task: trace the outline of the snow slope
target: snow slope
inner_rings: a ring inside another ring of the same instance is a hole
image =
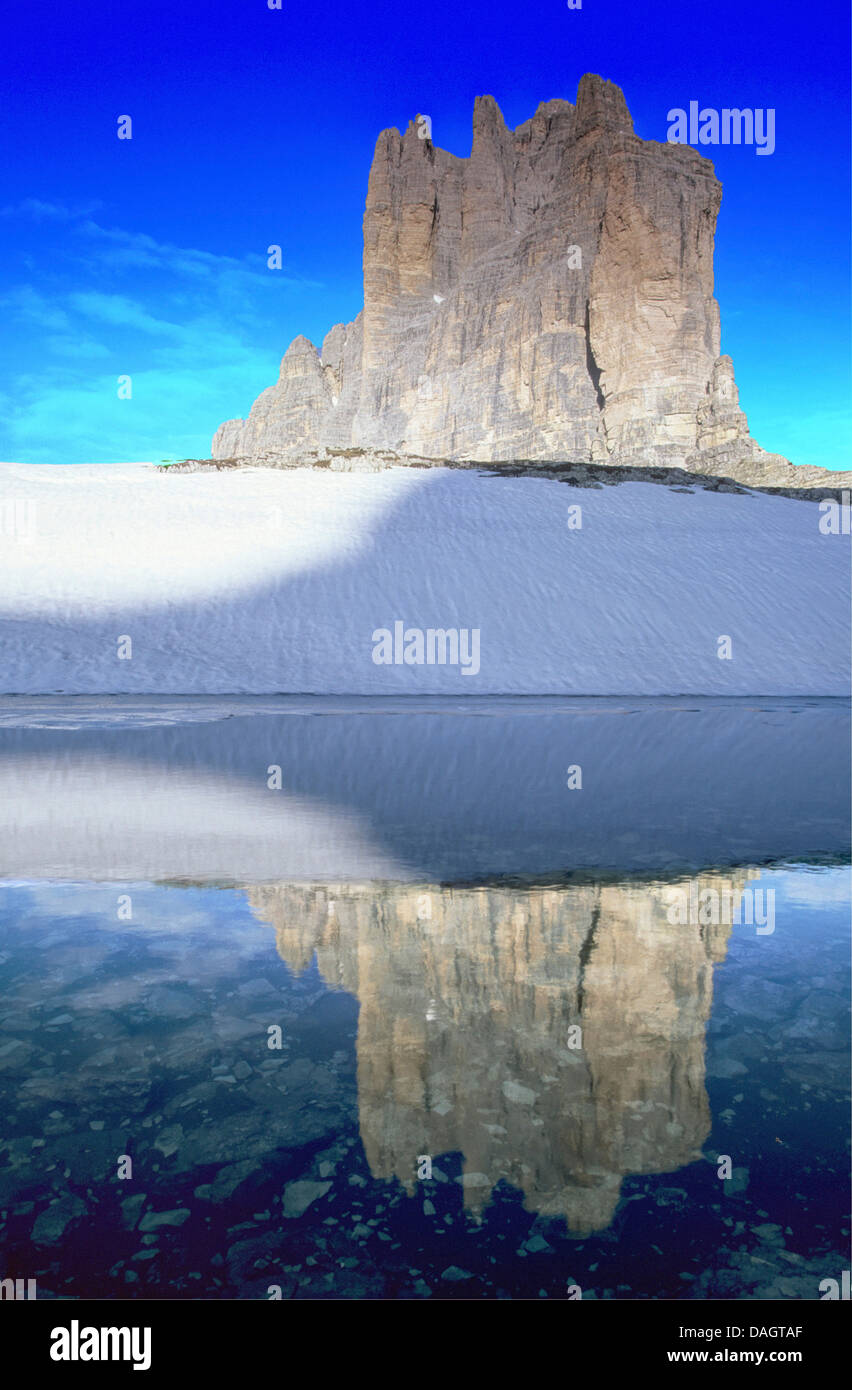
[[[395,469],[373,474],[256,470],[191,473],[159,472],[147,465],[48,467],[0,465],[0,691],[7,693],[233,693],[310,692],[378,694],[842,694],[848,691],[850,538],[820,533],[817,503],[762,495],[685,491],[639,481],[586,490],[539,478],[492,477],[470,471]],[[478,629],[480,671],[464,674],[460,665],[375,664],[373,633],[399,622],[407,629]],[[731,660],[719,659],[719,638],[730,638]],[[581,528],[569,525],[577,505],[582,508]]]

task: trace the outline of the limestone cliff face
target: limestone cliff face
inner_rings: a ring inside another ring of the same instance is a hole
[[[246,421],[226,421],[212,441],[214,458],[275,454],[293,456],[327,448],[389,448],[406,455],[487,461],[510,459],[674,465],[711,471],[723,463],[781,459],[757,449],[738,406],[730,360],[720,356],[719,312],[713,293],[713,242],[721,189],[710,162],[687,146],[639,140],[619,87],[589,74],[580,81],[576,104],[550,100],[514,132],[508,129],[492,96],[476,99],[471,156],[464,160],[434,146],[412,121],[403,137],[395,128],[380,134],[370,174],[364,222],[364,309],[353,323],[332,328],[319,353],[301,336],[286,351],[279,381],[257,399]]]
[[[475,1213],[483,1208],[501,1178],[524,1191],[527,1209],[562,1217],[577,1235],[607,1227],[613,1216],[625,1174],[670,1172],[695,1159],[711,1127],[704,1072],[705,1031],[712,1004],[712,965],[724,957],[730,925],[671,925],[669,885],[662,882],[626,882],[525,890],[505,887],[462,888],[388,883],[254,886],[246,890],[255,915],[276,927],[278,951],[298,971],[316,955],[325,981],[359,998],[358,1083],[362,1140],[373,1175],[413,1186],[418,1156],[462,1151],[465,1205]],[[742,891],[749,874],[738,870],[726,876],[710,872],[693,881],[697,888]]]

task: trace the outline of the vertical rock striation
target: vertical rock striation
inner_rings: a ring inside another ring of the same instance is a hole
[[[283,458],[322,448],[386,448],[401,454],[479,461],[509,459],[679,466],[707,472],[728,464],[784,462],[757,448],[739,408],[730,359],[720,356],[719,308],[713,297],[713,242],[722,189],[709,161],[687,146],[638,139],[620,88],[588,74],[579,83],[576,105],[560,99],[543,103],[532,118],[511,132],[490,95],[475,100],[471,157],[461,159],[420,138],[415,121],[402,136],[395,128],[379,135],[369,179],[364,223],[364,309],[352,324],[332,327],[319,353],[299,336],[283,358],[279,381],[259,396],[246,421],[226,421],[213,440],[214,458],[278,452]]]

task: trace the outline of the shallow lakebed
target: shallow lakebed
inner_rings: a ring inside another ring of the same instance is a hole
[[[849,1024],[848,713],[840,701],[784,700],[169,701],[0,701],[0,774],[4,810],[0,930],[0,1275],[37,1280],[38,1298],[300,1298],[819,1299],[821,1282],[845,1268]]]

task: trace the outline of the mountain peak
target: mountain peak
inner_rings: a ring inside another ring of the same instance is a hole
[[[709,161],[683,146],[638,139],[621,88],[597,74],[584,75],[574,104],[557,96],[541,103],[532,117],[511,132],[493,95],[480,95],[474,103],[472,152],[466,160],[444,151],[428,117],[418,113],[402,136],[394,127],[379,134],[369,178],[364,223],[364,309],[352,325],[334,328],[320,362],[313,344],[300,336],[287,351],[277,388],[262,393],[246,421],[228,421],[214,439],[213,456],[337,447],[377,448],[436,458],[507,459],[680,466],[710,472],[751,460],[771,461],[750,438],[729,364],[720,358],[719,310],[713,295],[713,241],[721,190]]]

